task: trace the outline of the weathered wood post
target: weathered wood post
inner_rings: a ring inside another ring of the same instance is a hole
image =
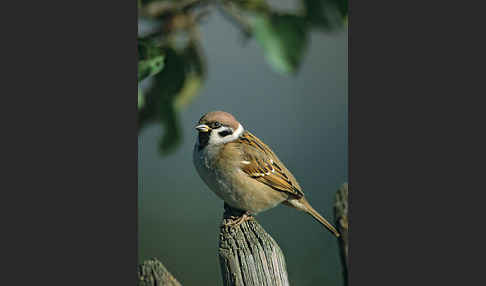
[[[138,286],[181,286],[181,285],[171,274],[164,266],[161,262],[154,258],[144,261],[143,265],[139,265],[138,274]]]
[[[229,227],[222,225],[220,230],[219,245],[219,254],[223,285],[228,286],[256,286],[269,285],[288,286],[289,284],[284,255],[281,249],[275,241],[261,226],[255,219],[251,219],[237,226]],[[230,207],[225,204],[225,211],[223,217],[223,223],[228,221],[231,216],[238,216],[243,213]]]
[[[341,236],[339,240],[340,245],[340,249],[341,259],[343,267],[343,276],[345,285],[348,285],[348,265],[349,267],[348,254],[349,243],[348,236],[349,227],[348,218],[348,199],[349,193],[348,188],[348,184],[344,183],[341,187],[336,194],[336,199],[334,208],[335,214],[335,223],[339,232],[340,232]]]

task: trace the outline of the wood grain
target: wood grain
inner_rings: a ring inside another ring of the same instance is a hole
[[[151,259],[147,260],[141,265],[139,265],[138,274],[138,286],[181,286],[181,285],[172,275],[165,267],[160,261],[155,258]]]
[[[289,284],[284,255],[281,249],[275,241],[261,226],[255,219],[244,222],[237,226],[229,227],[222,225],[221,227],[219,241],[219,254],[223,285],[228,286],[259,286],[263,285],[272,286],[288,286]],[[223,223],[228,222],[231,216],[238,216],[243,213],[231,208],[225,204],[225,212],[223,218]]]
[[[348,196],[349,198],[348,184],[344,183],[341,187],[336,194],[336,199],[334,207],[335,217],[335,223],[339,232],[340,232],[341,236],[339,240],[340,245],[340,249],[341,259],[343,267],[343,276],[345,285],[348,285],[348,268],[349,262],[348,258],[349,246],[349,239],[348,234],[349,230],[348,213]]]

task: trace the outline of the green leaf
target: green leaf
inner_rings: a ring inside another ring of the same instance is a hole
[[[138,81],[141,81],[146,78],[154,75],[158,73],[163,69],[164,65],[164,56],[162,55],[158,55],[146,60],[142,60],[138,62]]]
[[[152,36],[153,37],[149,36],[141,38],[139,37],[137,41],[138,61],[147,59],[153,56],[156,56],[161,54],[161,50],[157,43],[156,39]]]
[[[260,14],[253,19],[252,24],[256,39],[263,48],[266,60],[274,70],[282,74],[291,74],[296,72],[299,67],[308,43],[308,28],[305,22],[304,18],[294,15],[264,14]]]
[[[158,73],[163,69],[164,65],[164,54],[163,49],[159,47],[156,40],[152,38],[146,37],[148,38],[138,38],[138,80],[139,82],[146,78],[154,75]]]
[[[184,86],[178,94],[174,101],[174,106],[178,109],[182,108],[192,101],[201,89],[203,84],[203,80],[200,75],[192,72],[187,75]]]
[[[162,125],[164,129],[164,133],[159,142],[160,152],[166,154],[175,149],[181,141],[181,136],[178,124],[177,116],[174,105],[174,99],[184,85],[186,74],[184,57],[171,48],[167,48],[163,51],[166,56],[165,66],[163,70],[156,74],[153,78],[154,82],[152,87],[145,93],[145,104],[139,111],[139,129],[143,128],[152,122],[157,122]]]
[[[165,63],[163,69],[152,77],[153,85],[144,93],[142,104],[139,110],[139,128],[141,129],[151,123],[159,123],[163,128],[163,134],[159,141],[159,149],[162,154],[167,154],[175,150],[182,140],[182,135],[177,113],[179,109],[192,100],[201,88],[205,76],[206,70],[203,58],[196,42],[190,42],[181,52],[171,47],[166,47],[162,51],[165,56]]]
[[[192,41],[184,50],[183,55],[184,55],[186,70],[186,76],[184,84],[182,88],[178,93],[174,100],[174,104],[177,109],[179,109],[186,105],[194,99],[201,89],[203,85],[204,80],[206,76],[206,68],[202,53],[197,43]]]

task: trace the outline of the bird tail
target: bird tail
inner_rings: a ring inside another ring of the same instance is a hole
[[[316,211],[305,199],[302,199],[298,201],[305,206],[305,207],[304,211],[310,215],[317,221],[323,225],[337,237],[341,237],[339,233],[332,224],[331,224]]]

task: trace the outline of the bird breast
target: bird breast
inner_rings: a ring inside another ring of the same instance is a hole
[[[199,151],[197,144],[194,149],[193,157],[195,168],[202,179],[215,194],[231,206],[238,209],[250,211],[255,214],[273,207],[286,200],[288,196],[269,187],[251,178],[240,169],[239,154],[233,152],[239,152],[239,150],[225,150],[225,152],[221,152],[221,146],[207,146]]]

